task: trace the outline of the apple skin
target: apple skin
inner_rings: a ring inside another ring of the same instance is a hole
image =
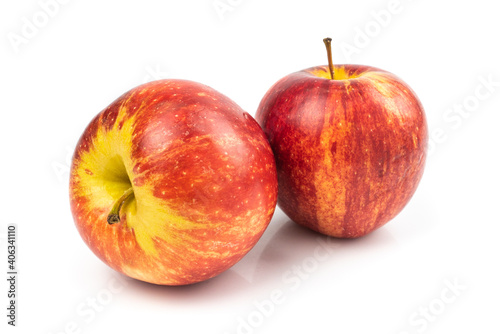
[[[87,246],[104,262],[112,268],[132,278],[160,285],[182,285],[200,282],[220,274],[236,263],[257,243],[273,216],[277,199],[277,179],[275,161],[267,139],[256,121],[231,100],[208,86],[186,80],[161,80],[145,84],[131,90],[120,97],[94,118],[85,130],[78,143],[73,156],[70,178],[70,206],[76,226]],[[107,217],[114,204],[131,186],[134,194],[121,208],[121,222],[108,225]]]
[[[423,107],[416,95],[408,85],[391,73],[372,67],[357,65],[334,65],[334,81],[327,66],[314,67],[288,75],[273,85],[262,99],[255,116],[267,136],[276,158],[279,188],[278,205],[290,219],[299,224],[326,235],[341,238],[356,238],[366,235],[394,218],[406,205],[416,190],[423,173],[427,153],[428,131]]]

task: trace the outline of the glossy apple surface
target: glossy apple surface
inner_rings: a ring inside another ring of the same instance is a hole
[[[73,216],[80,235],[93,252],[104,262],[114,269],[128,276],[151,283],[169,285],[181,285],[199,282],[218,275],[239,261],[256,243],[268,225],[274,212],[277,198],[277,178],[274,158],[266,138],[256,121],[231,100],[205,85],[183,80],[161,80],[142,85],[124,94],[94,118],[81,136],[74,153],[70,178],[70,199]],[[111,211],[119,202],[119,221],[107,222]]]
[[[279,189],[278,205],[295,222],[327,235],[344,238],[353,238],[365,235],[385,224],[399,213],[408,202],[416,190],[423,173],[426,156],[428,138],[426,120],[423,107],[416,95],[408,85],[391,73],[372,67],[356,65],[335,65],[333,81],[328,66],[320,66],[293,73],[280,80],[266,93],[259,106],[256,117],[270,141],[277,162]]]

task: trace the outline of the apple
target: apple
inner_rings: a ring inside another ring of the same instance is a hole
[[[210,87],[186,80],[160,80],[141,85],[122,95],[92,120],[79,140],[72,161],[70,179],[70,206],[76,226],[85,243],[104,262],[112,268],[132,278],[160,285],[183,285],[203,281],[222,273],[237,262],[257,243],[273,216],[277,199],[277,177],[274,157],[266,137],[257,122],[234,102]]]
[[[326,235],[341,238],[354,238],[363,236],[382,226],[396,216],[406,205],[416,190],[423,173],[427,153],[428,131],[423,106],[412,89],[398,77],[386,71],[373,67],[357,65],[333,65],[331,54],[331,40],[327,37],[324,41],[327,48],[329,65],[313,67],[286,76],[273,85],[264,96],[257,110],[256,118],[270,141],[277,162],[279,191],[278,205],[290,219],[299,224]]]

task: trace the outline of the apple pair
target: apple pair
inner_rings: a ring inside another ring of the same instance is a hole
[[[104,262],[117,271],[134,278],[155,284],[180,285],[195,283],[214,277],[234,265],[256,244],[271,220],[277,203],[293,221],[329,236],[352,238],[364,235],[383,225],[401,211],[413,194],[422,175],[426,152],[427,129],[422,105],[410,87],[392,74],[372,67],[351,65],[333,66],[331,59],[330,38],[326,40],[330,66],[321,66],[294,73],[278,81],[265,95],[256,114],[257,122],[230,99],[205,85],[185,80],[159,80],[139,86],[121,96],[92,120],[79,140],[73,156],[70,179],[70,205],[78,231],[89,248]]]

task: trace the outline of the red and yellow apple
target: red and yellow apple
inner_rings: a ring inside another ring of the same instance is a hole
[[[181,285],[199,282],[218,275],[236,263],[256,244],[271,220],[277,202],[277,179],[275,161],[267,139],[256,121],[229,98],[202,84],[181,80],[161,80],[139,86],[121,96],[92,120],[79,140],[73,156],[70,179],[70,204],[76,226],[83,240],[100,259],[114,269],[133,278],[152,283],[166,285]]]
[[[259,105],[256,117],[267,136],[276,158],[279,188],[278,205],[293,221],[326,235],[343,238],[356,238],[367,234],[388,222],[404,208],[416,190],[423,173],[427,149],[428,133],[423,106],[412,89],[399,78],[389,72],[372,67],[357,65],[332,65],[330,39],[325,39],[329,57],[329,65],[310,68],[286,76],[271,87]]]

